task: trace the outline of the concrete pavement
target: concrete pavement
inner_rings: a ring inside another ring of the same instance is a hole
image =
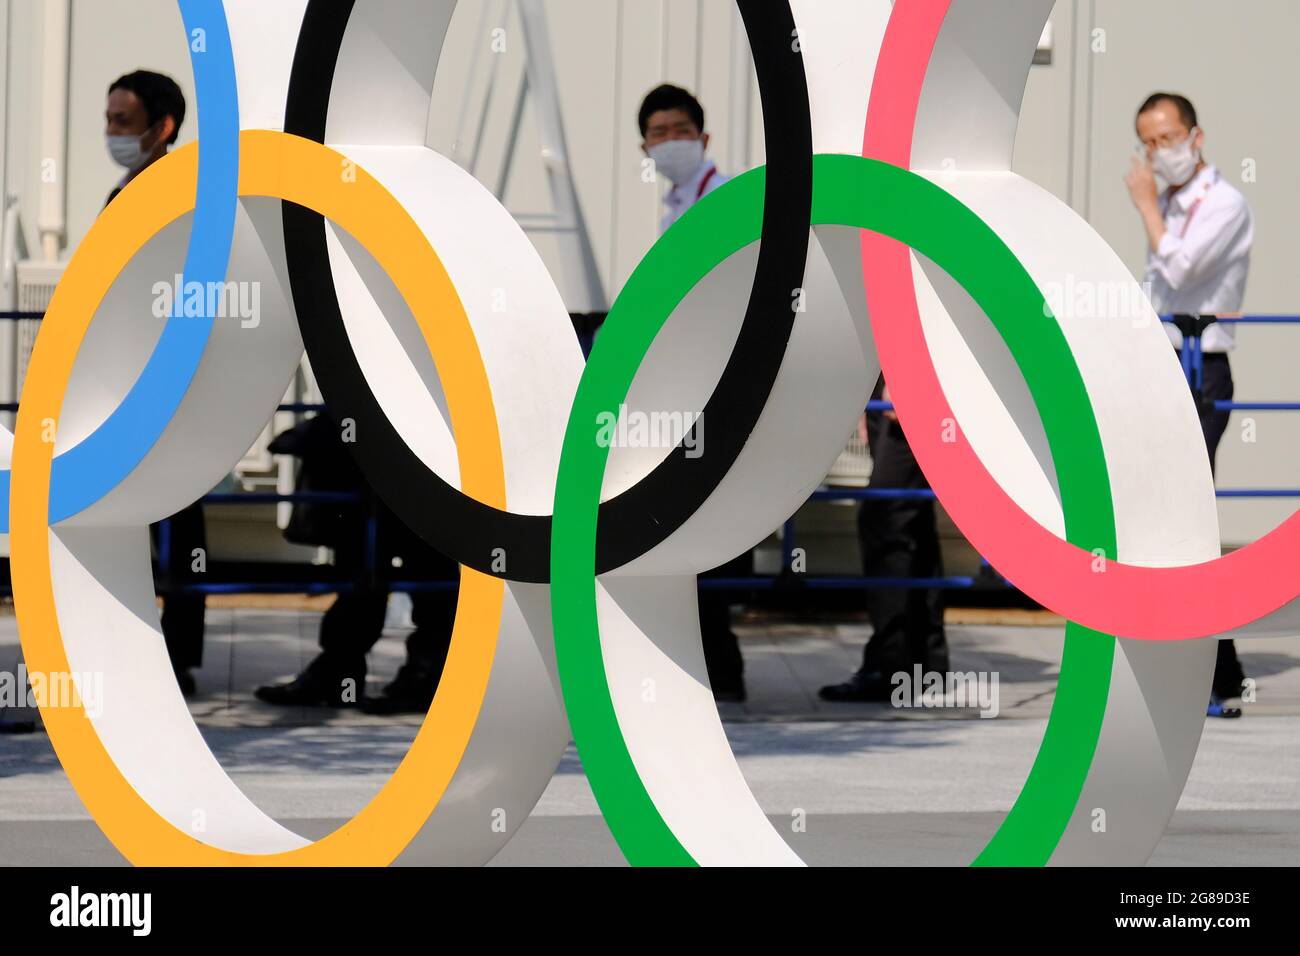
[[[975,855],[1010,807],[1031,764],[1050,708],[1062,640],[1061,627],[952,626],[953,668],[1000,673],[1000,717],[980,720],[972,710],[896,710],[886,705],[826,705],[816,699],[816,687],[847,675],[869,630],[865,625],[753,623],[740,626],[749,677],[751,702],[723,707],[729,738],[759,803],[807,861],[825,864],[965,864]],[[217,756],[248,795],[274,817],[307,836],[326,833],[368,801],[400,760],[420,720],[416,717],[394,720],[317,710],[283,711],[261,705],[250,696],[255,683],[296,670],[312,653],[318,612],[226,609],[209,610],[209,641],[192,712]],[[1247,672],[1259,679],[1259,700],[1241,721],[1210,720],[1178,813],[1152,860],[1153,864],[1276,865],[1300,860],[1300,639],[1241,641]],[[121,860],[87,817],[42,732],[26,736],[0,736],[0,864],[110,864]],[[600,817],[576,753],[571,748],[530,819],[494,862],[513,865],[618,863],[621,858]],[[372,678],[382,681],[401,662],[401,640],[384,639],[372,656]],[[12,618],[0,618],[0,668],[12,669],[17,657]],[[795,812],[806,814],[807,832],[792,832]]]

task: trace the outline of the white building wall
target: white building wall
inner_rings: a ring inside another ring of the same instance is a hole
[[[1245,308],[1248,312],[1300,314],[1300,287],[1293,264],[1298,249],[1292,225],[1300,215],[1297,161],[1300,135],[1284,92],[1296,88],[1300,67],[1291,51],[1300,28],[1300,5],[1288,0],[1251,0],[1245,3],[1203,0],[1061,0],[1052,18],[1058,42],[1053,66],[1035,68],[1031,76],[1015,157],[1018,170],[1069,201],[1121,255],[1139,279],[1144,267],[1145,237],[1122,180],[1134,143],[1133,112],[1147,94],[1159,88],[1184,93],[1195,103],[1206,134],[1206,154],[1245,195],[1256,217],[1256,245]],[[1219,450],[1219,487],[1300,488],[1300,413],[1237,412]],[[1240,328],[1233,360],[1238,400],[1300,401],[1300,376],[1295,375],[1291,357],[1300,342],[1300,326]],[[1241,545],[1262,535],[1293,513],[1300,499],[1220,499],[1224,543]],[[1254,160],[1258,180],[1243,181],[1243,162]],[[1247,420],[1252,419],[1257,442],[1245,441]]]
[[[1054,15],[1054,61],[1032,71],[1015,158],[1017,169],[1074,205],[1140,274],[1144,239],[1121,179],[1134,142],[1131,114],[1139,101],[1157,86],[1187,93],[1201,110],[1209,157],[1240,185],[1257,215],[1257,244],[1246,308],[1255,312],[1300,312],[1293,224],[1300,220],[1297,162],[1300,133],[1289,93],[1300,86],[1300,66],[1291,52],[1300,28],[1300,5],[1290,0],[1141,0],[1060,0]],[[730,0],[547,0],[569,149],[602,280],[611,299],[657,234],[660,187],[642,183],[635,113],[643,92],[666,79],[698,90],[706,108],[713,154],[728,173],[764,158],[757,95],[733,88],[735,12]],[[69,244],[76,246],[118,176],[101,143],[104,93],[112,78],[142,65],[175,75],[193,106],[193,86],[179,13],[173,0],[73,0],[66,182]],[[443,57],[429,130],[429,143],[468,162],[481,109],[484,82],[466,83],[474,47],[489,44],[495,26],[506,30],[493,104],[487,116],[476,175],[495,187],[525,51],[516,15],[501,16],[504,0],[465,0],[456,15]],[[3,188],[21,193],[29,247],[37,244],[40,0],[0,0],[0,127]],[[1220,486],[1300,487],[1300,413],[1236,413],[1220,452]],[[1244,328],[1234,360],[1239,398],[1300,401],[1300,378],[1291,371],[1300,328]],[[547,211],[549,201],[527,110],[506,202],[516,212]],[[1298,501],[1223,501],[1225,541],[1242,544],[1279,523]],[[1242,162],[1255,160],[1258,181],[1240,184]],[[559,254],[552,236],[535,240],[549,262]],[[474,108],[457,141],[457,121],[466,95]],[[1258,442],[1243,442],[1241,421],[1254,417]],[[191,114],[180,138],[189,142],[197,130]],[[750,123],[735,114],[749,101]]]

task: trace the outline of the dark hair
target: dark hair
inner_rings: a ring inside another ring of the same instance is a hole
[[[1147,98],[1138,110],[1136,115],[1140,116],[1150,111],[1163,102],[1171,103],[1176,108],[1183,123],[1189,131],[1199,126],[1196,109],[1188,98],[1180,94],[1164,92],[1156,92]]]
[[[171,116],[176,127],[167,143],[175,142],[186,114],[186,102],[180,87],[171,77],[151,71],[139,70],[122,76],[110,85],[108,92],[123,89],[136,95],[145,110],[151,128],[167,116]]]
[[[642,137],[646,135],[649,118],[653,113],[666,110],[680,109],[685,112],[701,132],[704,130],[704,110],[697,98],[688,91],[680,87],[668,84],[664,84],[651,91],[642,102],[638,116],[639,127]]]

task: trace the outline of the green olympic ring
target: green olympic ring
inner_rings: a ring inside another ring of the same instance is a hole
[[[621,733],[607,681],[600,644],[595,585],[596,520],[609,449],[595,438],[596,423],[625,401],[638,368],[668,317],[691,289],[725,259],[760,238],[765,170],[759,167],[729,182],[695,205],[645,256],[614,304],[579,383],[567,427],[557,479],[551,547],[553,624],[562,692],[575,743],[601,810],[623,853],[632,865],[692,865],[696,864],[660,814],[641,779]],[[1079,369],[1038,288],[1011,250],[973,211],[930,181],[899,167],[856,156],[823,154],[815,157],[812,225],[837,225],[874,231],[904,243],[939,265],[972,296],[1002,337],[1026,380],[1045,429],[1057,474],[1068,542],[1114,558],[1116,533],[1109,477],[1097,423]],[[1076,806],[1095,753],[1108,697],[1115,638],[1071,623],[1067,627],[1057,693],[1037,757],[1015,804],[974,865],[1043,866],[1055,849]]]

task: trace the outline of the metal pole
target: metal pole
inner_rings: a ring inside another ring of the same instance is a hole
[[[577,246],[561,260],[567,277],[568,308],[570,312],[599,312],[608,310],[608,303],[600,277],[588,231],[576,193],[560,109],[558,85],[553,67],[554,57],[546,15],[540,0],[518,0],[526,50],[526,76],[541,134],[541,152],[556,214],[566,226],[571,227]]]
[[[42,81],[41,86],[41,161],[55,163],[52,177],[42,177],[38,218],[38,227],[43,258],[48,262],[56,262],[66,237],[65,191],[66,187],[66,136],[70,34],[70,0],[44,0]]]

